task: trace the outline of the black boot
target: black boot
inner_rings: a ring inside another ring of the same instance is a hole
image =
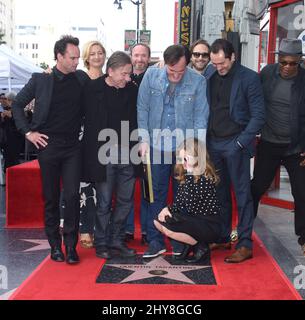
[[[105,246],[96,246],[95,251],[96,249],[96,256],[103,259],[110,259],[111,257],[111,256],[107,247]]]
[[[112,251],[110,252],[111,256],[117,252],[120,256],[125,257],[134,257],[136,254],[136,250],[132,249],[128,247],[127,246],[125,242],[125,234],[124,227],[120,224],[113,224],[112,234],[110,238],[110,242],[108,248]]]
[[[147,239],[147,235],[146,234],[142,234],[141,239],[141,244],[143,245],[147,245],[148,243]]]
[[[198,263],[205,264],[210,262],[210,250],[208,246],[209,245],[197,243],[194,247],[193,256],[190,257],[186,259],[186,262],[193,264],[194,263]]]
[[[109,244],[109,248],[113,251],[118,251],[121,256],[124,257],[132,257],[136,255],[136,250],[131,248],[128,248],[126,244],[124,242],[120,242],[118,243],[114,243],[110,245]]]
[[[186,244],[185,244],[182,252],[180,253],[182,254],[177,255],[173,255],[172,258],[174,260],[181,261],[186,259],[191,251],[192,251],[193,246]]]
[[[66,263],[69,264],[75,264],[79,262],[79,257],[75,248],[73,247],[66,246]]]
[[[60,246],[53,246],[55,247],[51,247],[51,259],[57,262],[61,262],[65,261],[65,259],[64,255]]]

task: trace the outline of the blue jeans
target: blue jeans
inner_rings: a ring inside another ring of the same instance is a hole
[[[238,224],[237,228],[238,236],[238,241],[236,248],[243,246],[252,249],[252,238],[251,240],[253,226],[254,216],[253,199],[252,201],[250,178],[250,154],[246,148],[242,149],[236,147],[236,137],[232,137],[224,140],[209,139],[208,150],[210,157],[220,177],[220,182],[217,186],[217,195],[219,199],[221,207],[221,212],[222,230],[219,242],[229,242],[232,225],[232,210],[231,187],[231,183],[234,190],[236,198],[238,211]]]
[[[158,246],[165,247],[164,236],[158,231],[154,225],[154,221],[162,209],[167,206],[167,199],[169,187],[170,177],[172,176],[173,170],[175,163],[175,153],[172,154],[172,164],[164,164],[164,152],[161,152],[161,164],[157,164],[153,163],[153,158],[152,158],[154,150],[151,148],[151,166],[152,178],[154,197],[154,202],[150,204],[150,213],[147,217],[147,239],[150,245],[152,243],[157,243]],[[172,180],[173,192],[173,197],[175,198],[177,190],[178,185],[175,179]]]
[[[142,190],[141,191],[141,200],[140,215],[141,233],[143,234],[147,234],[147,215],[149,214],[150,206],[149,202],[145,201],[143,197]],[[132,207],[128,215],[128,216],[125,227],[125,232],[128,233],[133,234],[135,230],[134,215],[134,202],[132,206]]]
[[[129,212],[133,202],[135,180],[134,175],[134,170],[132,164],[107,164],[106,169],[106,182],[96,183],[97,209],[94,239],[95,246],[106,246],[117,243],[121,243],[124,239],[121,239],[121,231],[125,224]],[[115,190],[115,203],[114,210],[112,210],[112,197]]]

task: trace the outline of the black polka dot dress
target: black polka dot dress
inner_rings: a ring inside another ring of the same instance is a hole
[[[206,178],[203,176],[195,183],[193,176],[188,175],[184,184],[179,184],[176,198],[172,207],[172,212],[173,216],[177,215],[178,218],[169,219],[165,222],[161,224],[172,231],[185,233],[193,237],[198,241],[208,243],[214,242],[218,239],[220,232],[220,206],[217,198],[215,185],[211,179]]]

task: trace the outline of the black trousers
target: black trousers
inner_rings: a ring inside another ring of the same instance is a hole
[[[287,145],[276,144],[264,141],[260,141],[258,145],[254,170],[254,176],[251,183],[251,188],[254,206],[254,215],[257,215],[259,201],[271,184],[280,165],[284,165],[288,173],[290,181],[292,194],[294,199],[295,209],[295,232],[299,237],[298,243],[302,246],[305,242],[305,167],[301,167],[300,163],[302,159],[299,154],[297,154],[286,156]]]
[[[66,246],[76,247],[78,237],[80,210],[79,192],[81,168],[81,150],[79,141],[68,141],[64,139],[51,139],[50,137],[47,147],[38,151],[38,159],[42,176],[43,192],[45,203],[45,229],[48,240],[51,246],[61,246],[61,237],[59,232],[60,218],[60,196],[61,182],[64,189],[65,204],[64,217],[64,226],[63,230],[64,242]]]

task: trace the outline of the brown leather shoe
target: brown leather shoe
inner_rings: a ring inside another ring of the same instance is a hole
[[[209,247],[211,251],[216,250],[230,250],[231,248],[231,242],[226,242],[228,243],[213,243],[209,244]]]
[[[225,258],[224,261],[227,263],[239,263],[244,261],[253,257],[252,250],[246,247],[241,247],[237,249],[236,250],[232,255]]]

